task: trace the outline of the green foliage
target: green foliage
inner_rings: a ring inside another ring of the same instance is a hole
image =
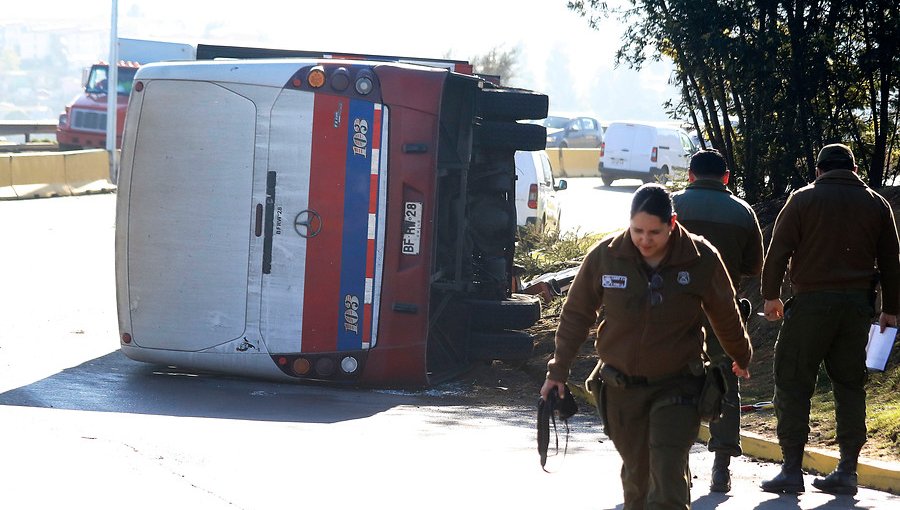
[[[604,17],[617,17],[625,28],[624,43],[616,59],[639,69],[647,59],[671,58],[676,66],[673,83],[681,88],[681,100],[666,106],[673,118],[686,119],[725,156],[732,174],[731,189],[753,202],[781,195],[814,179],[816,152],[825,144],[839,141],[852,145],[862,174],[872,187],[881,187],[887,178],[899,174],[900,132],[900,5],[891,0],[821,1],[813,9],[806,0],[775,2],[764,0],[630,0],[617,10],[598,0],[568,1],[569,8],[588,18],[593,27]]]
[[[867,394],[867,425],[870,435],[876,435],[893,444],[896,448],[900,448],[900,402],[896,396],[900,390],[900,364],[898,364],[897,356],[900,352],[900,344],[894,350],[892,356],[895,361],[889,364],[886,371],[870,375],[866,388]]]
[[[564,305],[565,299],[563,296],[553,297],[550,302],[543,305],[542,308],[542,314],[541,314],[543,318],[557,317],[561,314],[563,303]]]
[[[869,434],[881,436],[889,441],[896,447],[900,448],[900,404],[895,403],[891,406],[876,410],[868,410],[869,418],[867,427]]]
[[[542,232],[534,226],[529,226],[520,231],[520,236],[515,255],[515,264],[524,268],[522,275],[523,282],[547,273],[555,272],[578,265],[583,257],[590,247],[604,236],[600,234],[582,234],[576,231],[563,233],[553,232]]]

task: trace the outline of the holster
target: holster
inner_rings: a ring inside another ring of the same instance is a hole
[[[603,429],[604,434],[608,434],[608,423],[606,410],[605,393],[606,385],[602,376],[602,369],[604,365],[602,361],[598,361],[594,369],[586,380],[585,385],[587,391],[591,396],[596,407]]]
[[[701,420],[709,423],[713,423],[719,420],[724,410],[724,402],[727,389],[727,383],[723,371],[723,366],[719,364],[714,364],[706,363],[706,373],[701,391],[698,397],[698,410]]]

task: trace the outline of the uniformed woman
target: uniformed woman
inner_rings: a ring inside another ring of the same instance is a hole
[[[545,400],[552,390],[562,396],[571,364],[603,305],[605,317],[597,329],[595,346],[603,367],[606,430],[624,461],[621,473],[624,495],[624,509],[690,509],[690,485],[687,467],[689,450],[699,433],[700,418],[696,403],[702,384],[703,310],[728,355],[735,360],[732,369],[737,376],[747,378],[752,348],[739,317],[732,284],[716,249],[702,238],[689,233],[676,220],[668,190],[658,184],[641,185],[633,196],[629,229],[601,240],[589,250],[568,292],[555,338],[555,354],[548,364],[547,378],[540,392]]]

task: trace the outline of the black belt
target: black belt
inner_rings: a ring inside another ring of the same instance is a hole
[[[689,376],[693,376],[692,372],[686,368],[678,372],[656,377],[634,376],[624,376],[626,384],[630,386],[649,386]]]
[[[682,378],[691,377],[699,377],[703,374],[695,374],[689,365],[679,371],[661,376],[652,377],[640,376],[629,376],[608,365],[605,365],[601,370],[601,376],[606,383],[613,387],[620,386],[630,387],[635,386],[649,386]]]

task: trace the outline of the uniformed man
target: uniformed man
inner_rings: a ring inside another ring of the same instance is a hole
[[[668,190],[658,184],[647,184],[638,189],[632,199],[630,228],[598,242],[589,250],[568,292],[555,338],[556,346],[541,393],[543,399],[556,390],[561,397],[576,352],[585,341],[602,305],[606,314],[597,331],[596,349],[603,364],[606,430],[624,461],[621,473],[625,509],[690,509],[690,484],[687,467],[689,451],[698,434],[700,422],[697,400],[703,380],[701,365],[704,309],[728,354],[735,360],[732,369],[740,377],[747,377],[752,350],[738,313],[734,292],[726,270],[714,246],[677,224]]]
[[[689,166],[689,184],[686,189],[673,195],[674,208],[679,222],[692,233],[701,235],[717,248],[720,254],[735,288],[739,286],[742,276],[756,276],[760,274],[763,261],[762,236],[757,218],[752,208],[744,201],[734,196],[726,186],[730,176],[725,160],[719,152],[714,150],[701,150],[692,156]],[[740,404],[739,379],[729,370],[722,370],[726,377],[727,390],[722,417],[717,421],[709,424],[710,438],[707,448],[715,454],[711,477],[710,490],[714,492],[728,492],[731,488],[729,465],[731,458],[742,455],[740,436]],[[706,325],[706,351],[712,363],[732,366],[732,360],[727,356],[707,321]]]
[[[775,403],[778,438],[784,458],[780,474],[760,485],[766,492],[803,493],[802,458],[809,431],[810,398],[813,394],[820,365],[823,361],[833,387],[840,460],[834,472],[812,483],[819,490],[835,494],[857,494],[857,458],[866,439],[865,409],[866,343],[874,311],[876,281],[880,280],[882,295],[881,329],[896,324],[900,298],[900,260],[897,229],[889,203],[860,179],[852,151],[842,143],[823,147],[817,158],[817,178],[813,183],[792,193],[777,218],[762,272],[762,292],[765,316],[770,320],[784,319],[775,348]],[[788,261],[794,297],[783,303],[779,297]]]

